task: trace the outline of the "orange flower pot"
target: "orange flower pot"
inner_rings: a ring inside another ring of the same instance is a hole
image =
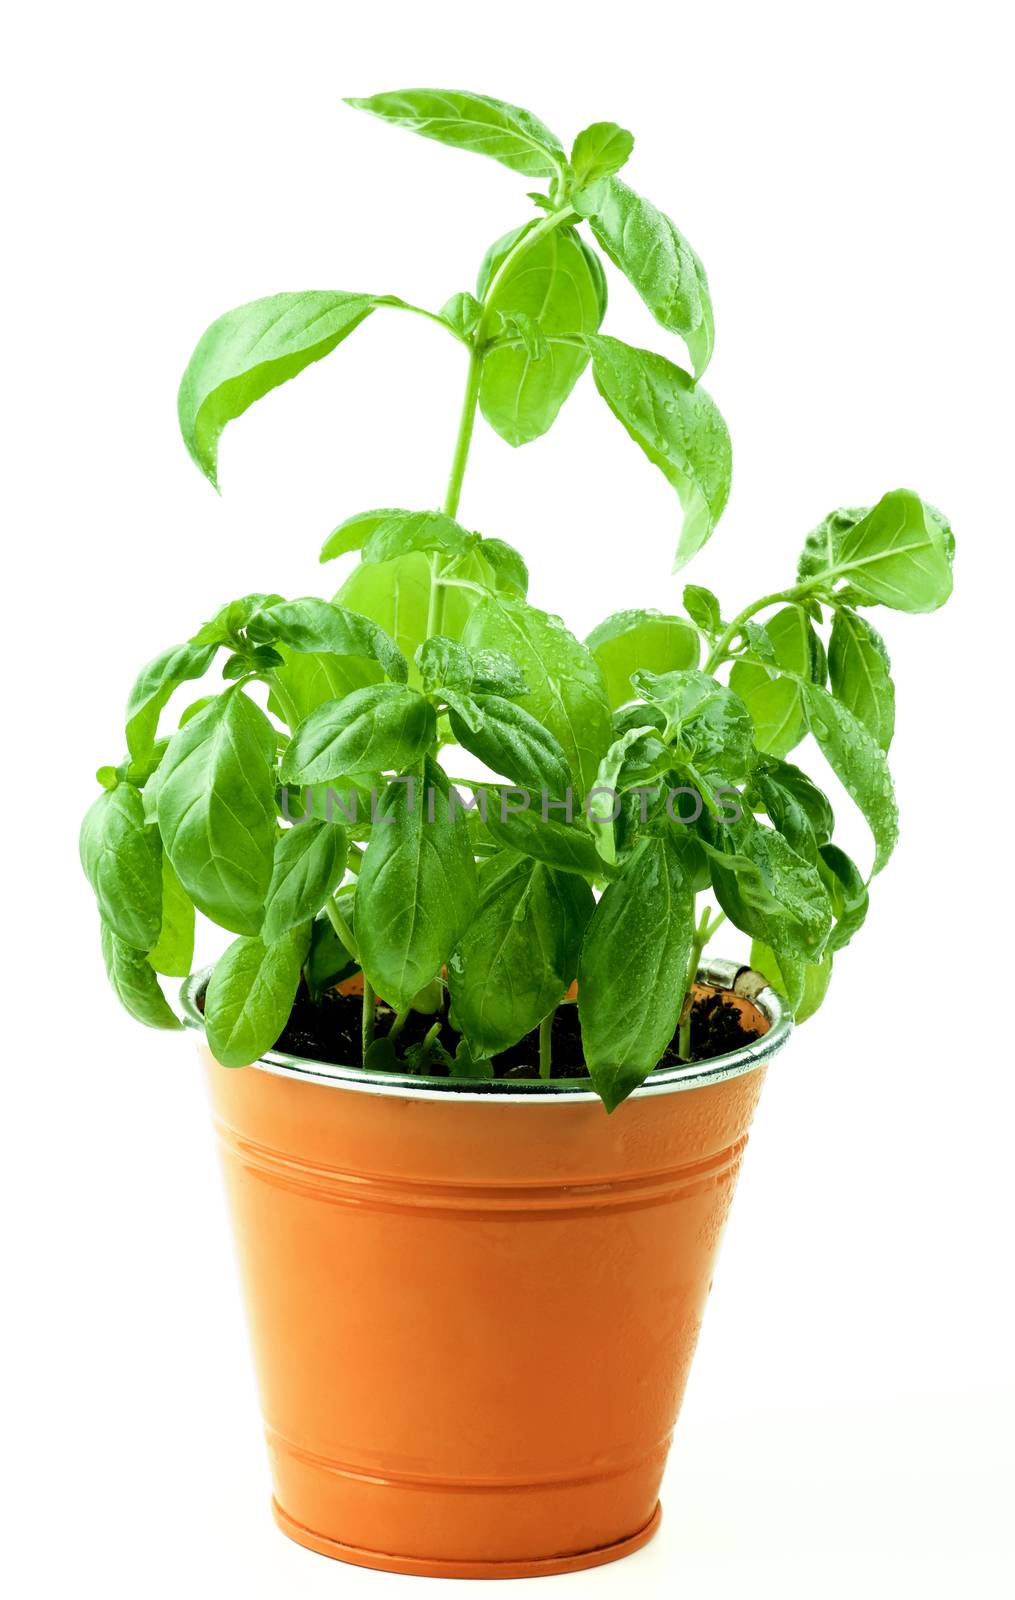
[[[608,1562],[645,1544],[659,1524],[658,1490],[765,1066],[789,1035],[790,1021],[759,975],[716,961],[701,977],[734,993],[764,1037],[717,1061],[658,1073],[611,1116],[579,1081],[474,1083],[373,1074],[268,1053],[255,1070],[224,1070],[202,1045],[245,1288],[274,1482],[276,1519],[288,1536],[317,1551],[365,1566],[420,1575],[512,1577],[564,1572]],[[200,1026],[193,979],[184,998],[190,1021]]]

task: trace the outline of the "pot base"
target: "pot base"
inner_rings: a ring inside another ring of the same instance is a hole
[[[661,1522],[661,1505],[657,1502],[653,1515],[640,1530],[621,1540],[585,1551],[538,1560],[453,1561],[421,1559],[351,1546],[316,1533],[293,1520],[273,1497],[272,1510],[276,1523],[284,1534],[295,1542],[318,1553],[346,1563],[377,1570],[424,1577],[479,1579],[507,1579],[556,1575],[583,1570],[612,1562],[640,1549],[654,1536]]]

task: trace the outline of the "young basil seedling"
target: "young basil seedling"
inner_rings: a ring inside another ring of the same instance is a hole
[[[671,1052],[692,1053],[688,999],[705,945],[726,918],[752,939],[752,962],[784,992],[799,1021],[820,1006],[837,953],[864,923],[870,882],[895,847],[898,820],[887,759],[896,717],[888,653],[866,610],[933,611],[949,597],[954,541],[945,518],[911,491],[893,490],[871,507],[832,511],[805,540],[795,579],[724,620],[719,598],[698,584],[683,589],[683,615],[631,609],[605,619],[584,643],[528,599],[528,570],[516,549],[461,522],[458,508],[477,416],[514,446],[546,433],[588,365],[608,409],[677,492],[676,569],[709,540],[730,494],[731,448],[723,418],[699,382],[713,352],[714,321],[705,268],[672,221],[617,175],[632,155],[633,136],[610,121],[592,124],[566,149],[540,120],[521,108],[473,93],[410,90],[348,102],[393,125],[495,160],[545,187],[528,195],[537,207],[485,251],[475,283],[432,312],[391,295],[341,289],[273,295],[225,313],[201,337],[180,384],[179,421],[188,451],[214,485],[222,430],[261,397],[333,351],[378,310],[422,315],[465,348],[467,370],[459,428],[442,505],[362,511],[343,520],[324,543],[321,561],[358,551],[361,559],[333,600],[252,593],[227,603],[185,643],[165,649],[140,673],[126,703],[124,761],[98,770],[102,790],[81,828],[81,862],[96,894],[109,979],[130,1014],[153,1027],[179,1026],[157,979],[190,971],[196,911],[238,936],[216,965],[204,998],[209,1044],[224,1066],[245,1065],[277,1042],[299,993],[315,1005],[338,978],[362,978],[362,1060],[369,1069],[490,1077],[502,1055],[538,1030],[538,1071],[553,1075],[553,1021],[576,979],[582,1050],[593,1085],[611,1111]],[[633,285],[658,325],[684,343],[690,368],[602,333],[608,280],[598,248]],[[874,861],[867,877],[835,842],[829,800],[789,757],[810,737],[870,826]],[[466,748],[500,779],[461,793],[440,759],[450,745]],[[224,686],[191,702],[173,730],[159,731],[174,691],[207,675],[218,657]],[[696,906],[709,889],[720,910]]]

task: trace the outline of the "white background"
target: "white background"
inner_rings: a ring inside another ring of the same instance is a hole
[[[197,336],[225,308],[275,290],[332,287],[395,292],[432,307],[470,282],[487,243],[529,214],[524,181],[492,163],[411,137],[343,108],[339,97],[420,83],[474,88],[529,106],[567,140],[588,121],[613,117],[638,135],[629,180],[671,212],[706,261],[717,311],[718,349],[707,380],[735,439],[735,491],[716,538],[688,575],[721,591],[728,612],[791,577],[802,536],[829,508],[909,485],[950,513],[958,540],[955,599],[931,618],[881,613],[899,684],[896,771],[904,831],[861,938],[839,959],[831,997],[769,1076],[666,1482],[662,1533],[624,1566],[555,1580],[561,1595],[866,1596],[1009,1594],[1012,1445],[1010,906],[1011,408],[1010,58],[993,5],[708,5],[263,5],[175,2],[23,7],[5,51],[7,290],[2,391],[9,451],[6,574],[8,1048],[4,1086],[5,1275],[3,1449],[13,1594],[51,1596],[91,1583],[109,1596],[411,1594],[413,1581],[343,1569],[292,1546],[272,1527],[256,1404],[206,1112],[190,1040],[144,1032],[120,1013],[104,982],[93,905],[76,863],[76,832],[97,764],[121,758],[121,705],[137,667],[236,593],[331,591],[315,552],[336,521],[369,505],[435,503],[448,470],[464,354],[429,323],[379,312],[337,352],[234,424],[223,441],[220,500],[189,462],[175,428],[175,386]],[[533,596],[582,632],[620,605],[678,606],[681,582],[668,577],[678,512],[672,493],[605,411],[587,376],[549,437],[515,453],[480,425],[461,507],[467,523],[516,542],[530,562]],[[608,330],[683,358],[614,273]],[[845,838],[869,862],[862,824],[850,818]]]

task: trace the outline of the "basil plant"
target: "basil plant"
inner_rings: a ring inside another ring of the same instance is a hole
[[[909,490],[890,491],[874,506],[833,510],[805,539],[794,577],[727,620],[718,597],[688,584],[679,615],[639,609],[611,615],[583,642],[529,600],[527,567],[516,549],[460,520],[459,501],[476,415],[515,447],[544,435],[587,368],[610,412],[677,492],[676,570],[709,540],[729,495],[732,450],[721,412],[699,383],[713,351],[713,315],[704,267],[673,221],[617,175],[632,153],[633,136],[609,121],[585,128],[570,151],[530,112],[478,94],[413,89],[349,102],[391,124],[496,159],[535,184],[531,215],[489,246],[474,284],[431,312],[392,296],[336,289],[277,294],[225,313],[202,335],[181,381],[178,418],[189,454],[214,485],[221,431],[260,398],[332,352],[376,313],[424,315],[463,347],[466,374],[460,425],[442,507],[374,508],[348,517],[325,541],[321,561],[358,551],[359,562],[333,599],[254,593],[230,600],[184,642],[165,649],[139,674],[126,703],[126,757],[97,773],[102,789],[81,827],[81,860],[97,898],[108,978],[128,1012],[151,1027],[180,1026],[158,980],[190,972],[196,911],[236,936],[213,970],[204,1001],[209,1045],[223,1066],[248,1064],[279,1039],[298,993],[318,1000],[338,978],[362,973],[362,1059],[370,1068],[491,1077],[500,1055],[528,1037],[542,1076],[553,1074],[553,1018],[576,982],[583,1057],[594,1088],[612,1111],[673,1047],[688,1055],[688,995],[706,942],[725,918],[752,938],[752,961],[784,994],[799,1021],[821,1004],[836,957],[863,924],[870,881],[836,842],[831,804],[793,757],[811,739],[865,818],[873,838],[873,876],[887,864],[898,819],[887,759],[895,717],[888,655],[870,610],[934,611],[951,592],[953,539],[945,518]],[[631,282],[657,323],[682,344],[681,364],[603,333],[608,281],[603,256]],[[469,750],[495,778],[466,787],[447,770],[449,746]],[[172,729],[161,716],[175,689],[205,680]],[[402,1028],[414,1009],[429,1019],[422,1045],[402,1049]]]

